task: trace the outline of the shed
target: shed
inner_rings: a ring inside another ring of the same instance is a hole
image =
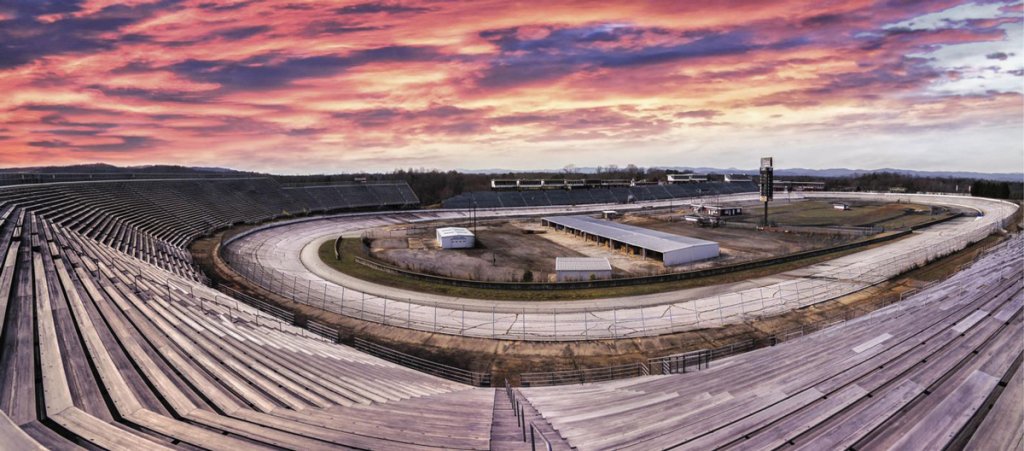
[[[556,273],[557,281],[561,282],[570,281],[585,281],[595,279],[609,279],[612,275],[612,268],[607,258],[567,257],[556,257]]]
[[[586,240],[593,241],[616,250],[622,250],[629,254],[658,259],[662,260],[666,266],[673,266],[720,256],[718,243],[594,218],[586,216],[555,216],[541,218],[542,225],[579,236]]]
[[[469,230],[462,227],[446,227],[436,229],[436,237],[438,245],[444,249],[454,249],[473,248],[475,245],[475,235]]]

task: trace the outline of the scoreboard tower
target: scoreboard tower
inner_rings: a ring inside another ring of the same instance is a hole
[[[760,172],[760,201],[764,203],[764,215],[763,224],[766,228],[769,224],[768,219],[768,204],[773,198],[774,187],[773,184],[773,157],[761,157]]]

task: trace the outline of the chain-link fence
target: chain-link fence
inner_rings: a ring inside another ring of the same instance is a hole
[[[977,198],[902,195],[890,199],[923,203],[949,204],[989,211],[989,216],[958,220],[933,227],[895,243],[806,268],[801,276],[794,280],[732,292],[724,292],[700,298],[658,301],[652,305],[630,305],[631,298],[623,298],[620,307],[587,307],[588,302],[494,302],[483,308],[480,302],[464,303],[436,300],[437,296],[414,298],[391,296],[384,293],[372,293],[325,281],[302,267],[283,269],[276,264],[263,264],[299,258],[285,250],[270,248],[241,236],[222,248],[221,257],[239,274],[258,286],[297,302],[351,317],[393,326],[445,334],[511,340],[554,341],[609,339],[651,336],[732,324],[774,316],[856,292],[960,250],[1000,229],[1016,209],[1013,204]],[[878,194],[822,193],[821,197],[879,198]],[[286,233],[281,229],[271,233]]]

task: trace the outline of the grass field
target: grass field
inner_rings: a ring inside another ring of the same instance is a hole
[[[482,299],[527,300],[539,301],[558,300],[581,300],[649,294],[720,284],[737,282],[796,269],[889,243],[882,243],[776,265],[731,273],[686,280],[619,287],[569,290],[514,290],[486,289],[452,286],[441,283],[422,280],[377,270],[355,262],[356,257],[367,257],[360,239],[354,238],[345,238],[342,244],[342,258],[338,261],[334,255],[334,240],[328,240],[318,250],[319,257],[330,267],[345,274],[378,284],[400,289],[459,297]]]
[[[810,200],[795,202],[786,202],[781,199],[769,203],[769,221],[780,225],[795,226],[817,226],[882,227],[886,229],[904,228],[948,216],[949,212],[931,215],[931,207],[924,205],[900,203],[845,202],[850,205],[850,210],[840,210],[833,208],[833,202],[826,200]],[[746,209],[743,215],[728,219],[735,221],[753,223],[760,223],[763,218],[761,208]]]

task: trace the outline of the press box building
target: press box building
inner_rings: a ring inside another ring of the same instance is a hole
[[[469,230],[462,227],[446,227],[436,229],[436,237],[438,245],[444,249],[456,249],[473,248],[475,245],[475,235]]]

